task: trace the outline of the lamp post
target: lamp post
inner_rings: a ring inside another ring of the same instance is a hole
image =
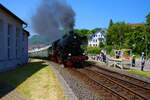
[[[147,56],[148,55],[147,52],[147,31],[145,34],[145,39],[146,51],[146,61],[148,59]]]

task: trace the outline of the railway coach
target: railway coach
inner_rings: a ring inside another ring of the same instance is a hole
[[[83,45],[83,41],[81,41],[85,38],[78,35],[79,34],[72,32],[74,31],[70,31],[67,35],[66,33],[62,38],[57,40],[52,43],[52,45],[47,46],[47,47],[32,51],[29,52],[29,56],[31,57],[48,58],[48,59],[60,64],[62,64],[66,67],[77,67],[81,66],[84,61],[88,59],[88,56],[85,55],[84,50],[80,47]]]

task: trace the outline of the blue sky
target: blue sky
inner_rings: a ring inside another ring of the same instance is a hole
[[[110,19],[113,19],[113,21],[124,21],[130,23],[140,23],[145,21],[145,17],[150,11],[150,0],[67,0],[74,10],[76,14],[76,28],[85,28],[90,29],[94,28],[99,27],[107,28]],[[36,9],[40,3],[42,1],[40,0],[0,0],[0,4],[1,3],[14,13],[25,21],[29,24],[28,30],[32,32],[30,33],[33,34],[33,32],[30,23],[31,23],[30,19],[33,14],[35,13]]]

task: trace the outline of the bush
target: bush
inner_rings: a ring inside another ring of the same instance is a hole
[[[108,54],[110,54],[112,50],[112,46],[107,45],[106,47],[105,47]]]
[[[87,47],[87,53],[90,54],[99,54],[101,51],[102,50],[98,47]]]

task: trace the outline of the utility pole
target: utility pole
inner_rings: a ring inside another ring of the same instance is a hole
[[[148,56],[147,51],[147,32],[145,32],[145,44],[146,42],[145,46],[146,44],[145,48],[146,46],[146,52],[145,50],[146,54],[146,61],[148,59],[147,56]]]

